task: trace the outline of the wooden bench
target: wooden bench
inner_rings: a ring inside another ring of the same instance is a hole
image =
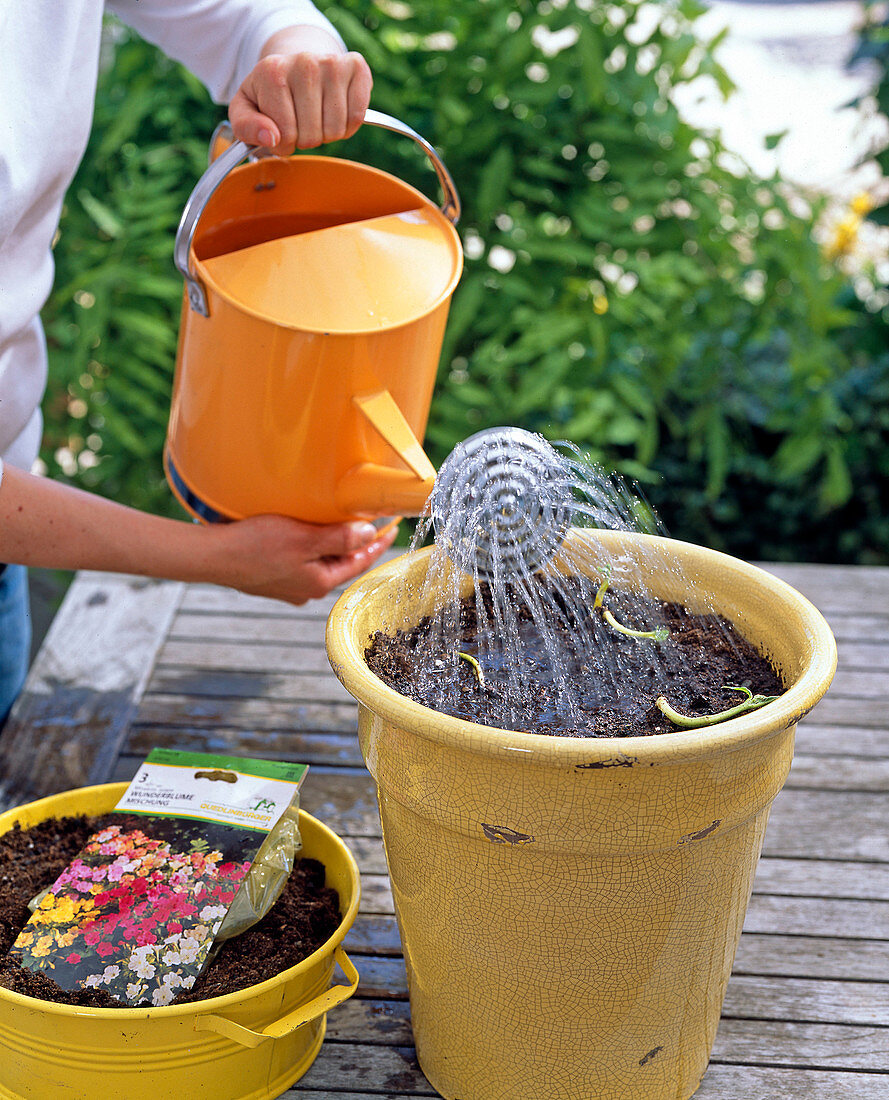
[[[384,860],[373,783],[364,769],[356,739],[356,706],[329,671],[323,644],[324,624],[334,596],[300,609],[219,589],[99,574],[77,576],[47,636],[0,744],[0,800],[11,806],[52,791],[128,777],[152,747],[162,746],[300,760],[312,765],[302,804],[346,839],[362,867],[362,910],[346,944],[362,976],[357,997],[328,1016],[328,1039],[311,1071],[286,1094],[292,1100],[373,1100],[436,1095],[417,1066],[412,1043],[404,969]],[[776,801],[711,1063],[696,1100],[876,1100],[889,1094],[889,568],[773,565],[767,567],[802,591],[827,615],[839,642],[840,666],[828,695],[800,727],[795,760],[787,786]]]

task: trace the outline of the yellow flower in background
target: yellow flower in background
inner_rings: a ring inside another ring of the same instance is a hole
[[[838,222],[834,229],[833,236],[826,244],[825,253],[828,258],[834,258],[846,255],[851,251],[857,241],[862,218],[858,216],[850,216]]]
[[[598,315],[603,315],[608,311],[609,307],[608,299],[603,295],[595,295],[593,298],[593,310]]]
[[[873,198],[866,192],[860,192],[851,201],[849,205],[849,213],[834,225],[833,233],[824,245],[824,254],[829,260],[849,255],[857,244],[860,230],[865,216],[876,206]]]
[[[17,938],[14,944],[15,947],[20,948],[29,947],[33,942],[35,933],[32,931],[22,931]]]
[[[868,192],[861,192],[853,198],[850,204],[850,210],[861,217],[865,216],[873,210],[875,206],[875,201]]]

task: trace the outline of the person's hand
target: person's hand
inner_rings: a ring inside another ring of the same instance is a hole
[[[287,28],[274,36],[264,45],[262,58],[247,77],[230,103],[229,115],[235,138],[250,144],[265,147],[280,155],[290,155],[296,148],[305,149],[352,136],[361,124],[370,100],[372,77],[366,60],[358,53],[343,53],[338,42],[323,30],[310,26]]]
[[[279,599],[297,605],[322,596],[368,569],[393,542],[397,528],[395,524],[383,535],[369,523],[352,523],[329,525],[315,525],[280,516],[264,515],[205,529],[207,536],[215,540],[213,559],[216,563],[214,580],[247,593]]]

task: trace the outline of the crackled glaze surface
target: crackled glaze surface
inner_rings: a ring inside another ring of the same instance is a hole
[[[367,765],[378,785],[383,835],[408,972],[412,1017],[420,1065],[445,1100],[579,1100],[688,1100],[706,1067],[760,852],[770,804],[788,775],[796,720],[826,691],[836,662],[832,636],[818,612],[793,590],[756,569],[711,552],[658,540],[661,552],[674,555],[701,588],[718,593],[717,605],[777,661],[792,685],[780,702],[716,730],[613,741],[582,741],[509,733],[450,719],[404,700],[378,682],[363,664],[363,649],[407,567],[421,569],[424,561],[382,567],[348,591],[332,614],[327,639],[333,668],[360,703],[359,736]],[[669,569],[653,586],[666,596],[675,582]]]

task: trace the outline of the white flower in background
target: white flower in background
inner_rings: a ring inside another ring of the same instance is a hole
[[[88,988],[97,988],[102,982],[102,975],[94,974],[86,977],[83,983],[83,987]]]
[[[217,906],[209,905],[203,908],[199,913],[200,919],[207,921],[213,921],[224,917],[227,910],[225,906],[215,905]]]
[[[117,965],[110,965],[105,967],[102,977],[103,983],[109,983],[119,976],[120,972],[120,967]]]
[[[172,1001],[175,995],[173,990],[168,985],[162,985],[153,991],[152,996],[152,1002],[153,1006],[158,1007],[169,1005]]]
[[[129,983],[126,988],[126,996],[129,1001],[133,1002],[139,1000],[144,992],[145,986],[140,983]]]
[[[179,951],[169,950],[162,955],[161,962],[166,966],[180,965],[184,961]]]

